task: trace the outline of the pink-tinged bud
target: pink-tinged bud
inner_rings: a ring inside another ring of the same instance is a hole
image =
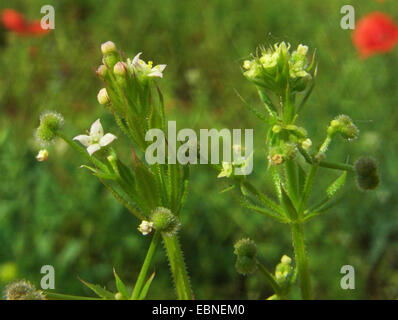
[[[115,75],[122,76],[124,76],[126,74],[127,68],[126,64],[124,62],[118,61],[114,66],[113,70]]]
[[[97,76],[102,79],[104,79],[106,75],[107,71],[107,69],[105,65],[101,65],[97,68],[96,72]]]
[[[101,50],[104,55],[107,55],[111,53],[116,52],[116,45],[111,41],[107,41],[101,45]]]
[[[97,98],[98,102],[102,105],[106,104],[110,102],[110,99],[107,92],[106,88],[102,88],[99,92],[97,96]]]

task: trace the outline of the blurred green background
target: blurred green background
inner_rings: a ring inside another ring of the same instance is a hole
[[[179,128],[255,128],[255,154],[254,173],[249,178],[265,191],[271,192],[264,149],[265,126],[245,110],[234,89],[253,104],[260,106],[254,87],[241,75],[240,64],[258,45],[267,41],[290,41],[294,47],[303,42],[318,51],[319,73],[316,89],[297,123],[306,127],[315,145],[321,144],[329,120],[344,112],[353,118],[361,130],[360,139],[351,143],[336,143],[331,147],[329,158],[342,162],[348,153],[353,160],[367,153],[380,162],[382,182],[376,192],[364,193],[357,189],[353,178],[348,181],[345,198],[337,208],[306,225],[307,241],[315,297],[329,299],[398,299],[398,227],[396,194],[398,177],[397,154],[398,50],[361,61],[351,42],[351,31],[340,29],[340,7],[350,3],[354,5],[357,18],[377,9],[398,16],[394,0],[332,1],[306,0],[299,1],[229,0],[195,1],[164,0],[148,1],[111,1],[93,0],[69,1],[20,1],[1,1],[0,8],[15,8],[31,19],[41,19],[40,6],[51,3],[55,9],[55,30],[41,38],[21,37],[1,30],[0,74],[0,290],[13,279],[26,278],[39,286],[41,266],[48,264],[55,266],[55,291],[83,295],[92,294],[79,282],[78,277],[114,290],[112,267],[130,284],[135,281],[150,241],[137,231],[138,221],[115,201],[100,183],[84,169],[78,169],[83,160],[59,141],[51,147],[48,162],[40,163],[35,160],[38,148],[32,136],[42,110],[54,109],[63,114],[66,121],[65,130],[70,137],[85,131],[96,118],[102,117],[106,131],[118,132],[109,114],[97,103],[96,96],[102,85],[93,72],[101,61],[100,44],[111,39],[130,57],[143,50],[143,59],[169,65],[160,84],[165,96],[168,119],[176,119]],[[193,169],[189,196],[182,214],[182,243],[197,299],[263,299],[272,293],[260,275],[239,276],[234,268],[233,242],[248,235],[258,243],[260,260],[272,270],[283,254],[293,255],[288,228],[242,208],[229,193],[219,193],[225,186],[217,173],[202,165]],[[149,299],[174,299],[174,294],[166,258],[161,249],[155,255],[156,277],[149,293]],[[348,263],[356,269],[356,290],[342,290],[340,268]],[[316,182],[326,186],[337,174],[324,170]],[[316,189],[313,200],[323,191]],[[297,289],[291,297],[299,298]],[[116,147],[122,150],[122,139]]]

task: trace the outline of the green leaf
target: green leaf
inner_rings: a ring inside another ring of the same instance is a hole
[[[326,192],[328,197],[331,198],[344,186],[346,180],[347,172],[345,171],[327,188]]]
[[[298,182],[299,196],[301,196],[304,190],[305,180],[306,182],[306,177],[307,175],[305,171],[299,163],[297,163],[298,169]]]
[[[243,103],[246,108],[254,115],[259,119],[263,121],[268,121],[268,120],[265,115],[262,114],[246,102],[240,94],[235,90],[236,93],[240,99]]]
[[[136,185],[136,191],[147,207],[147,210],[151,211],[159,205],[159,195],[158,191],[157,184],[154,174],[144,165],[138,161],[135,169]]]
[[[117,274],[114,268],[113,270],[116,283],[117,290],[122,294],[123,299],[129,299],[130,295],[127,288],[124,284],[120,278]]]
[[[103,299],[108,300],[115,300],[115,296],[114,293],[111,292],[101,287],[101,286],[89,283],[79,278],[80,281],[89,288],[100,297]]]
[[[152,273],[152,274],[146,282],[138,298],[138,300],[144,300],[146,297],[151,284],[155,276],[155,272]]]
[[[295,208],[291,199],[284,189],[285,188],[281,187],[282,195],[282,204],[289,218],[293,220],[296,220],[298,216],[298,214]]]
[[[268,217],[276,220],[281,223],[288,223],[289,221],[288,219],[273,211],[269,209],[264,207],[260,207],[249,203],[248,201],[241,199],[240,201],[242,206],[254,211],[255,211]]]

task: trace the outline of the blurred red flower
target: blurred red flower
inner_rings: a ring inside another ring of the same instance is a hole
[[[352,34],[352,40],[362,58],[366,58],[374,54],[388,52],[392,50],[398,41],[398,27],[392,18],[386,14],[379,12],[374,12],[365,16],[359,20]]]
[[[11,9],[4,9],[1,14],[1,18],[3,26],[8,30],[17,33],[21,35],[40,35],[48,32],[49,31],[41,28],[40,20],[31,21],[27,21],[23,15],[15,10]]]

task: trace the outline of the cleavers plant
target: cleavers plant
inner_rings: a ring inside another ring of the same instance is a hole
[[[300,44],[292,53],[289,44],[283,42],[267,47],[261,47],[252,58],[243,62],[243,75],[254,84],[265,109],[263,113],[250,105],[241,97],[244,104],[255,116],[269,126],[266,142],[266,152],[268,160],[268,170],[273,180],[277,201],[260,191],[249,182],[245,176],[234,176],[232,169],[227,176],[232,184],[227,190],[239,190],[241,202],[244,207],[262,214],[290,227],[295,257],[296,269],[291,266],[292,260],[284,254],[280,264],[276,265],[275,275],[268,271],[256,258],[254,242],[249,239],[242,239],[235,244],[236,264],[237,271],[243,274],[250,274],[258,268],[275,292],[269,299],[286,299],[297,276],[303,299],[313,299],[310,272],[304,238],[304,224],[333,207],[338,200],[346,180],[347,173],[356,173],[357,184],[363,190],[375,189],[379,183],[378,169],[373,159],[366,157],[359,158],[354,165],[347,163],[338,163],[326,161],[326,153],[331,142],[339,136],[348,141],[358,138],[359,130],[347,115],[340,115],[331,121],[326,131],[326,137],[319,148],[314,148],[305,128],[297,125],[296,121],[313,90],[317,73],[317,65],[314,53],[311,59],[307,59],[308,47]],[[325,191],[325,198],[310,205],[309,200],[316,176],[320,168],[337,170],[340,174]]]
[[[239,240],[234,247],[237,271],[245,275],[259,270],[275,292],[269,299],[286,299],[297,278],[303,299],[313,298],[310,277],[310,272],[304,238],[304,224],[333,207],[339,199],[348,173],[355,173],[358,186],[364,190],[375,189],[379,183],[378,169],[373,159],[366,157],[358,159],[353,166],[350,162],[340,163],[325,161],[329,145],[340,136],[347,141],[356,139],[360,131],[347,115],[340,115],[331,121],[326,131],[326,139],[315,149],[305,128],[295,124],[314,88],[317,69],[315,54],[308,60],[308,46],[300,45],[291,53],[290,44],[282,42],[273,46],[261,47],[251,58],[243,62],[243,75],[254,84],[265,109],[263,113],[250,105],[241,97],[245,107],[269,127],[266,139],[267,168],[273,180],[276,200],[260,191],[243,175],[234,175],[234,167],[243,164],[224,162],[220,165],[211,165],[219,171],[218,177],[226,180],[229,185],[228,190],[237,191],[242,205],[290,227],[295,256],[294,263],[290,257],[283,255],[273,274],[258,261],[256,244],[248,238]],[[140,220],[138,231],[152,239],[133,290],[129,290],[114,270],[117,292],[111,292],[98,285],[82,281],[102,299],[145,299],[155,274],[148,275],[152,259],[160,241],[164,243],[178,299],[194,299],[178,235],[180,228],[180,214],[187,195],[190,167],[174,161],[150,164],[140,160],[151,143],[148,130],[156,128],[168,133],[162,95],[156,81],[162,77],[166,65],[154,65],[140,59],[141,52],[132,59],[125,59],[113,42],[109,41],[101,45],[103,59],[95,74],[104,82],[104,87],[98,93],[98,102],[112,114],[117,125],[130,141],[131,164],[122,161],[115,148],[117,136],[111,133],[105,133],[100,120],[94,121],[88,133],[70,138],[62,132],[64,121],[60,114],[50,111],[42,114],[39,126],[35,134],[44,147],[58,137],[62,139],[88,162],[82,166],[98,178],[117,200]],[[28,282],[24,280],[9,285],[6,294],[7,299],[96,299],[37,290]],[[326,190],[324,199],[309,204],[310,195],[319,169],[332,169],[340,173]],[[42,149],[37,156],[37,161],[46,161],[48,157],[47,149]],[[175,159],[176,150],[168,144],[166,155],[169,159]]]

